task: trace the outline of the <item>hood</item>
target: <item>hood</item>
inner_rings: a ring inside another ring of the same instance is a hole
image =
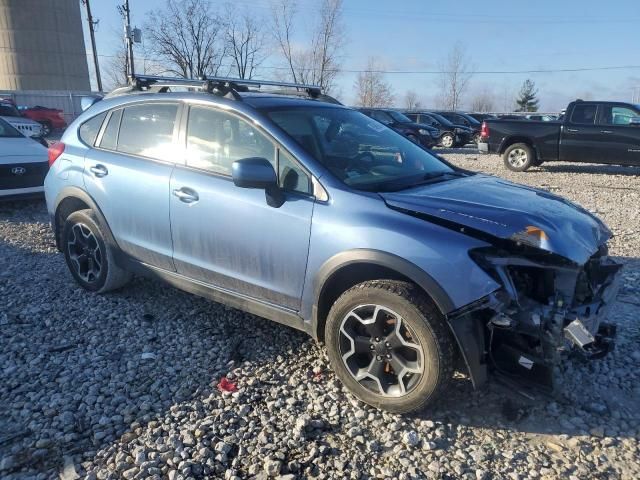
[[[47,149],[36,141],[31,138],[25,137],[12,137],[10,138],[0,138],[0,161],[3,163],[7,163],[7,158],[10,157],[19,161],[36,161],[43,162],[48,161]]]
[[[429,216],[479,231],[497,238],[518,241],[564,257],[578,264],[584,264],[612,234],[601,221],[584,209],[556,195],[494,177],[480,174],[422,186],[400,192],[380,193],[386,203],[391,207]]]
[[[19,124],[32,126],[36,126],[40,127],[40,124],[37,122],[28,118],[24,117],[2,116],[1,118],[13,125]]]

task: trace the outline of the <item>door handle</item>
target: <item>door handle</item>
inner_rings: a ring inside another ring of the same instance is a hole
[[[101,178],[107,175],[108,175],[108,170],[104,165],[98,164],[91,167],[90,166],[90,170],[96,177]]]
[[[188,204],[196,202],[200,199],[199,198],[198,193],[193,190],[184,187],[179,189],[175,189],[172,191],[173,195],[177,197],[181,201]]]
[[[577,129],[567,128],[566,130],[567,132],[576,133],[580,131]]]
[[[614,132],[610,130],[601,130],[600,133],[607,134],[611,134]]]

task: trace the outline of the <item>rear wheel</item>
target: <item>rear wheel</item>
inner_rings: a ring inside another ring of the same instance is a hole
[[[503,156],[504,163],[507,169],[516,172],[521,172],[525,171],[533,165],[535,164],[535,155],[533,149],[528,145],[524,143],[517,143],[508,147],[504,153]]]
[[[378,280],[361,283],[348,290],[335,302],[328,316],[325,333],[329,357],[334,371],[351,392],[366,403],[396,413],[403,413],[420,409],[435,400],[452,377],[454,361],[454,343],[450,332],[435,305],[412,283],[387,280]]]
[[[114,246],[105,244],[105,236],[93,211],[89,209],[73,212],[65,221],[63,233],[63,250],[68,267],[77,283],[87,290],[102,293],[122,287],[130,280],[131,275],[114,263]]]

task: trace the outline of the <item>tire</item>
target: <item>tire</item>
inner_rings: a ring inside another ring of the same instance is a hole
[[[453,337],[437,307],[412,283],[388,280],[376,280],[358,284],[342,294],[330,309],[325,329],[325,338],[329,357],[332,367],[345,386],[358,398],[369,405],[395,413],[405,413],[422,409],[436,399],[452,378],[455,361],[455,346]],[[381,377],[371,376],[369,372],[377,372]],[[395,373],[401,367],[401,375]],[[393,365],[400,366],[394,370]]]
[[[66,220],[63,227],[62,246],[67,265],[76,282],[86,290],[98,293],[103,293],[121,288],[131,279],[131,274],[118,266],[114,260],[114,246],[108,245],[105,241],[106,236],[94,212],[89,209],[73,212]]]
[[[449,133],[446,133],[441,136],[440,141],[440,145],[445,148],[453,148],[455,145],[455,138],[453,134]]]
[[[42,126],[42,136],[45,137],[49,136],[52,130],[52,126],[50,122],[48,121],[44,121],[40,122]]]
[[[534,165],[536,160],[534,151],[530,146],[524,143],[517,143],[508,147],[503,154],[504,163],[507,169],[516,172],[524,172]]]
[[[480,143],[481,138],[480,133],[475,133],[472,138],[471,143],[477,144]]]

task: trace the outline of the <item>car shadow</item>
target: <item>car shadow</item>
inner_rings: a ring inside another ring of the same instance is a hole
[[[16,436],[0,443],[0,456],[16,448],[22,472],[56,471],[66,457],[105,465],[113,460],[117,445],[125,443],[127,452],[139,447],[152,432],[161,429],[163,440],[170,450],[184,440],[185,432],[208,431],[224,419],[247,416],[246,404],[255,423],[282,431],[294,429],[298,418],[310,413],[324,422],[322,428],[309,435],[315,440],[295,446],[282,446],[288,459],[302,457],[315,445],[346,434],[361,409],[367,413],[359,422],[366,438],[378,440],[399,420],[418,430],[429,420],[444,432],[436,440],[441,449],[458,442],[461,427],[511,431],[537,435],[584,435],[603,424],[602,435],[630,436],[626,413],[640,403],[636,390],[629,392],[625,387],[623,370],[614,367],[616,358],[626,358],[638,340],[629,336],[603,365],[569,360],[563,367],[570,389],[553,398],[542,397],[532,400],[494,379],[477,392],[463,375],[457,375],[449,391],[436,405],[416,414],[401,417],[380,412],[359,402],[336,380],[322,347],[302,333],[277,324],[188,294],[152,280],[137,278],[123,290],[105,295],[93,295],[81,289],[71,279],[62,256],[55,250],[42,202],[29,202],[22,206],[0,207],[0,222],[15,221],[18,208],[22,225],[32,238],[0,239],[0,330],[4,340],[0,346],[0,360],[5,372],[0,387],[0,401],[4,408],[3,431]],[[640,267],[638,259],[627,258],[621,298],[632,298]],[[613,312],[625,329],[640,315],[640,305],[619,302]],[[220,378],[228,376],[239,392],[226,394],[217,388]],[[293,402],[285,415],[275,415],[289,399]],[[587,415],[596,418],[592,424],[577,420]]]
[[[538,167],[531,168],[530,171],[540,170],[541,171],[565,173],[588,174],[620,175],[625,176],[640,176],[640,166],[622,166],[616,165],[594,164],[568,163],[545,163]]]

